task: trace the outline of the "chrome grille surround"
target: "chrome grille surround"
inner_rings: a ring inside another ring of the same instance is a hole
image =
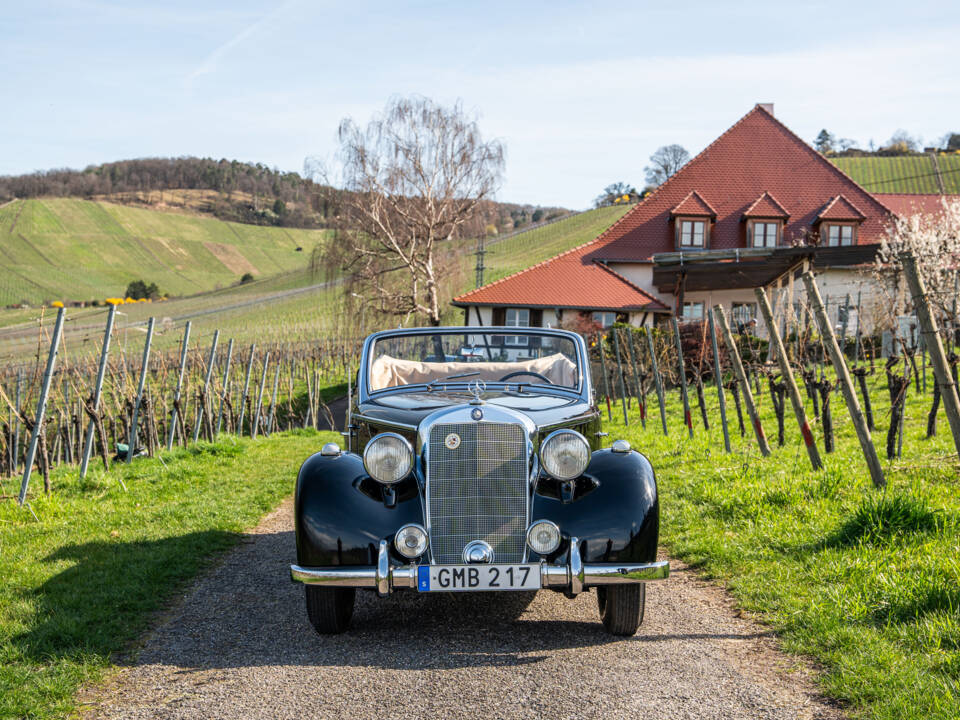
[[[426,479],[426,516],[432,562],[440,564],[460,564],[465,545],[475,540],[485,540],[493,549],[495,563],[522,563],[526,556],[525,536],[529,521],[531,438],[532,422],[524,416],[509,410],[484,406],[484,419],[476,422],[470,418],[471,406],[436,413],[425,421],[420,430]],[[447,446],[446,439],[452,432],[461,438],[454,449]]]

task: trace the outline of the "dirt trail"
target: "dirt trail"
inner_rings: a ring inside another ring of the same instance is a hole
[[[525,611],[504,595],[485,596],[396,594],[385,600],[360,592],[352,629],[343,636],[317,637],[306,620],[302,589],[287,580],[287,565],[295,555],[290,501],[266,518],[219,566],[198,581],[146,642],[136,658],[104,687],[87,689],[82,696],[86,718],[499,718],[653,717],[658,718],[841,718],[843,713],[816,693],[807,670],[799,661],[781,654],[770,631],[739,615],[724,592],[677,563],[669,581],[648,586],[646,619],[635,638],[608,637],[598,621],[595,594],[586,592],[573,601],[551,592],[540,592]]]

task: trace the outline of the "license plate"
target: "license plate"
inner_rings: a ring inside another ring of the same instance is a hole
[[[422,592],[439,591],[487,591],[510,590],[537,590],[541,588],[540,566],[535,564],[519,564],[515,565],[431,565],[418,567],[418,590]]]

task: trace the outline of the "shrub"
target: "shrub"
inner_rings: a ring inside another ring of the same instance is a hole
[[[147,284],[144,280],[135,280],[128,284],[124,297],[136,300],[159,297],[160,293],[158,286],[154,283]]]
[[[240,284],[245,284],[250,283],[254,281],[254,277],[252,273],[248,272],[245,272],[240,279]]]

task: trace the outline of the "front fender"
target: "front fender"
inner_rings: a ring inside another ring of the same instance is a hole
[[[535,493],[531,514],[532,519],[548,519],[557,524],[564,536],[579,538],[582,561],[591,563],[610,562],[648,563],[656,560],[659,528],[659,507],[655,474],[647,458],[638,452],[618,453],[606,449],[593,452],[586,473],[576,481],[576,489],[572,496],[564,497],[556,481],[540,482]],[[566,554],[568,548],[565,541],[550,560],[555,561]]]
[[[380,539],[391,542],[397,529],[407,523],[424,524],[423,510],[415,480],[412,476],[394,486],[395,497],[391,499],[383,487],[368,475],[359,456],[352,453],[342,453],[336,456],[323,456],[318,453],[307,459],[299,470],[295,493],[295,529],[298,565],[309,567],[322,567],[346,565],[375,565]]]

